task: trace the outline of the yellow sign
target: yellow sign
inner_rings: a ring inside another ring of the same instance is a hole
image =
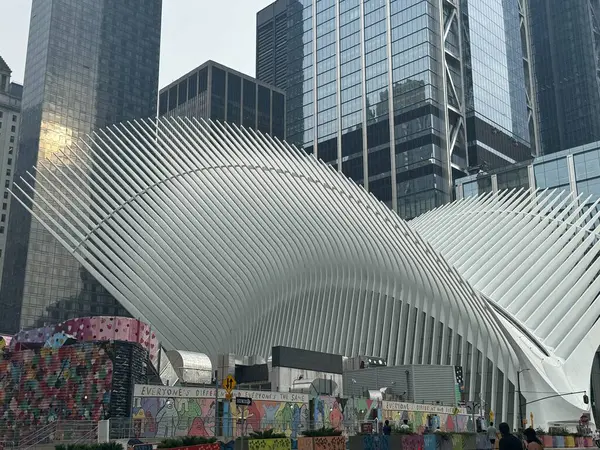
[[[491,423],[492,421],[493,423],[494,419],[495,416],[493,411],[490,411],[489,415],[489,419]]]
[[[228,375],[228,377],[224,380],[222,385],[226,392],[230,394],[234,389],[237,383],[233,377],[234,376]]]

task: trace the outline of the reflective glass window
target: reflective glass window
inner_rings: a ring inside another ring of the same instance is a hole
[[[227,79],[227,121],[239,125],[241,120],[241,77],[235,74],[229,73]]]
[[[258,115],[258,130],[267,133],[271,133],[271,125],[270,121],[271,117],[271,96],[270,98],[271,90],[263,86],[259,85],[258,88],[258,103],[257,101],[258,109],[257,107]]]
[[[226,80],[226,75],[224,71],[216,67],[212,67],[211,97],[211,118],[216,120],[225,121],[225,102]]]
[[[244,127],[255,128],[256,126],[256,84],[250,80],[244,79],[243,82],[243,121],[242,123]]]

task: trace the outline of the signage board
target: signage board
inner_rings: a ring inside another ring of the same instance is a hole
[[[236,397],[236,405],[239,406],[248,406],[252,405],[252,399],[248,397]]]
[[[229,393],[234,390],[237,384],[236,381],[233,376],[229,375],[223,381],[222,387]]]

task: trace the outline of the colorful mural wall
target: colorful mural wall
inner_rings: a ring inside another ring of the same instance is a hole
[[[444,432],[467,432],[468,430],[470,417],[464,408],[458,408],[450,406],[430,405],[382,401],[382,419],[387,420],[396,425],[401,425],[404,420],[408,420],[409,424],[414,432],[423,433],[425,429],[434,430],[439,429]]]
[[[374,400],[363,398],[341,398],[324,396],[320,396],[311,401],[313,406],[311,419],[316,428],[324,427],[328,427],[343,431],[345,428],[352,427],[361,422],[372,420],[376,418],[381,419],[381,402]]]
[[[76,420],[98,420],[104,408],[108,408],[111,400],[111,387],[113,372],[113,366],[110,355],[111,346],[91,343],[83,343],[54,349],[49,347],[13,352],[0,352],[0,422],[3,428],[17,427],[21,429],[45,424],[59,419]]]
[[[215,423],[215,389],[197,388],[174,388],[136,385],[132,415],[137,437],[213,436]],[[273,429],[290,437],[297,437],[307,426],[309,418],[308,396],[300,394],[248,391],[234,391],[233,396],[249,397],[253,399],[252,405],[248,407],[242,418],[242,410],[236,407],[235,403],[224,400],[225,392],[219,389],[219,405],[218,434],[231,437],[242,436],[242,425],[245,435],[258,431]]]

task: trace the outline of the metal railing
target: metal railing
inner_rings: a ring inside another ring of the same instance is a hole
[[[39,445],[49,444],[72,443],[81,443],[96,442],[98,425],[93,421],[63,421],[59,420],[42,426],[38,425],[19,425],[0,428],[0,447],[4,449],[18,449],[25,450],[33,448]]]
[[[19,448],[24,449],[29,449],[37,445],[48,443],[50,439],[56,431],[59,422],[52,422],[40,428],[36,431],[28,436],[24,438],[19,441]]]

